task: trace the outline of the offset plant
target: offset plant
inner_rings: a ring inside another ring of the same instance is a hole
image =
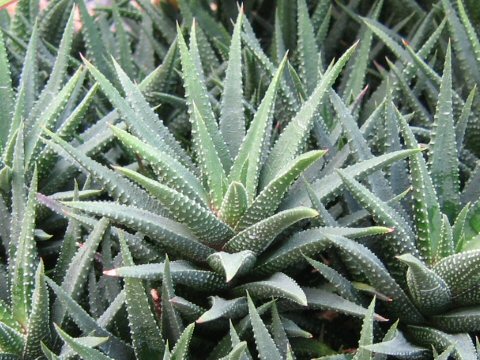
[[[475,359],[478,355],[470,336],[478,331],[477,263],[479,231],[478,98],[475,93],[480,46],[475,27],[475,3],[442,0],[435,6],[426,1],[357,2],[343,3],[280,0],[273,5],[267,1],[250,1],[239,9],[235,3],[198,1],[118,2],[90,13],[83,1],[75,2],[81,18],[81,32],[74,31],[72,0],[54,0],[41,12],[35,2],[20,0],[15,17],[1,16],[0,61],[0,146],[2,150],[0,235],[3,245],[0,290],[0,358],[171,359],[197,358],[226,359],[284,359],[320,357],[365,359],[395,357]],[[332,350],[355,344],[359,336],[356,354],[337,354]],[[358,317],[363,319],[360,335],[345,334]],[[325,309],[353,316],[334,319],[331,326]],[[322,275],[312,274],[310,265]]]

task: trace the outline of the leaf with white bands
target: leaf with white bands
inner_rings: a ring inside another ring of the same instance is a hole
[[[235,228],[235,226],[244,213],[247,208],[247,204],[248,202],[246,190],[244,186],[241,182],[234,181],[230,183],[230,184],[226,192],[220,208],[220,218],[226,223]]]
[[[249,129],[243,141],[230,171],[229,177],[229,181],[240,181],[243,167],[248,158],[245,186],[250,204],[256,195],[262,155],[262,150],[267,135],[270,131],[270,127],[272,122],[273,109],[275,104],[274,100],[287,58],[285,57],[279,66],[250,125]]]
[[[154,317],[151,311],[147,296],[145,292],[145,288],[140,279],[125,278],[124,284],[126,295],[126,301],[128,317],[132,338],[132,342],[136,357],[140,360],[147,360],[155,358],[165,350],[165,346],[161,334]],[[135,266],[124,237],[120,230],[119,235],[120,246],[124,266]]]
[[[197,268],[188,262],[181,260],[170,262],[171,275],[174,282],[180,284],[202,291],[218,291],[227,288],[223,277],[214,272]],[[104,275],[149,280],[158,280],[163,277],[164,267],[164,263],[153,263],[140,265],[119,267],[115,269],[104,271]]]
[[[280,359],[282,358],[272,338],[269,333],[249,295],[247,295],[248,299],[248,307],[257,349],[261,360]]]
[[[217,210],[221,207],[224,194],[224,183],[226,180],[226,175],[221,160],[221,158],[216,149],[213,140],[210,135],[203,118],[197,107],[195,102],[193,102],[193,116],[194,122],[193,141],[196,147],[197,154],[200,167],[208,185],[210,194],[211,206]]]
[[[348,173],[350,176],[362,178],[378,170],[388,166],[397,161],[405,158],[421,151],[421,149],[411,149],[409,150],[403,150],[390,153],[359,162],[354,165],[349,166],[343,169],[343,171]],[[334,196],[339,194],[343,184],[340,177],[337,173],[333,173],[315,181],[311,185],[319,200],[324,201],[332,200]],[[289,208],[301,205],[305,206],[309,206],[311,203],[309,199],[308,193],[303,187],[298,191],[291,191],[289,195],[283,203],[282,208]]]
[[[280,272],[278,272],[266,279],[240,285],[233,289],[234,294],[241,296],[248,292],[253,298],[263,298],[278,297],[288,299],[301,305],[306,306],[307,304],[307,300],[304,292],[294,280],[288,276]]]
[[[83,211],[94,215],[107,217],[114,222],[118,222],[124,224],[128,227],[141,232],[150,237],[155,241],[159,243],[169,251],[176,254],[180,254],[189,259],[196,261],[205,261],[208,256],[213,253],[213,250],[198,241],[188,228],[181,224],[166,218],[132,206],[123,205],[112,202],[93,201],[89,202],[65,202],[64,204],[71,208]]]
[[[262,173],[260,186],[263,188],[276,177],[285,165],[285,162],[294,159],[299,153],[305,142],[313,123],[315,113],[325,95],[335,81],[342,69],[355,51],[356,45],[352,45],[340,58],[331,69],[326,72],[311,95],[287,126],[281,134],[268,157]]]
[[[293,160],[270,182],[263,188],[259,195],[255,198],[253,202],[247,209],[237,225],[235,230],[242,230],[274,214],[291,184],[296,180],[296,178],[315,162],[325,155],[326,151],[320,150],[304,153]]]
[[[210,297],[211,308],[200,316],[196,321],[196,323],[204,323],[218,319],[223,317],[231,319],[245,316],[248,311],[247,308],[247,302],[245,297],[236,298],[231,300],[227,300],[217,296]]]
[[[227,225],[222,222],[209,210],[182,194],[158,182],[148,178],[136,172],[126,168],[116,168],[117,171],[133,180],[142,186],[161,202],[175,220],[188,226],[195,235],[204,243],[210,245],[221,245],[227,239],[233,235],[233,230]]]
[[[218,272],[225,274],[225,281],[229,282],[236,276],[240,276],[248,272],[254,265],[256,261],[256,257],[254,252],[250,250],[245,250],[239,252],[230,254],[226,252],[216,252],[209,256],[207,260],[212,269]]]
[[[234,28],[230,47],[227,67],[223,87],[223,92],[219,125],[232,157],[235,158],[242,143],[245,135],[245,122],[243,105],[241,99],[243,99],[242,66],[241,39],[241,34],[243,14],[243,7],[239,12]]]
[[[21,223],[21,228],[17,242],[15,256],[11,259],[13,266],[12,272],[11,293],[11,300],[13,316],[22,326],[26,327],[28,316],[31,310],[32,302],[32,295],[34,291],[35,273],[37,257],[37,250],[34,236],[37,200],[36,201],[37,183],[37,171],[35,167],[29,190],[28,196]]]
[[[478,282],[480,278],[480,272],[478,271],[480,264],[480,250],[471,250],[449,256],[441,260],[433,266],[433,271],[441,277],[447,284],[451,290],[453,299],[456,304],[468,306],[471,305],[476,305],[480,300],[480,290],[478,286]]]
[[[272,248],[272,250],[265,254],[258,260],[258,264],[254,271],[261,273],[270,273],[283,270],[301,261],[304,256],[315,256],[323,251],[330,246],[326,234],[333,234],[340,235],[354,239],[372,235],[389,233],[391,229],[383,227],[351,228],[332,227],[325,227],[321,228],[312,228],[295,234],[286,241]]]
[[[159,214],[162,207],[159,202],[154,199],[145,191],[127,179],[88,157],[81,151],[48,130],[43,131],[48,134],[51,140],[44,140],[49,146],[59,154],[79,167],[90,173],[98,181],[103,185],[112,197],[122,203],[132,204]]]
[[[467,334],[448,334],[437,329],[428,327],[416,326],[408,326],[407,331],[408,335],[413,338],[418,344],[429,348],[433,345],[437,351],[443,351],[451,345],[455,345],[455,348],[452,355],[455,360],[476,360],[477,358],[476,352],[470,336]]]
[[[190,170],[183,165],[176,159],[169,154],[142,141],[136,137],[121,129],[112,125],[111,129],[114,134],[122,143],[141,156],[141,158],[150,164],[161,182],[170,187],[184,194],[200,203],[208,204],[208,197],[202,185],[195,175],[190,172]]]
[[[236,235],[225,244],[223,248],[230,252],[236,252],[246,250],[250,250],[257,254],[261,254],[264,250],[268,248],[278,234],[287,228],[300,220],[312,218],[319,214],[313,209],[302,207],[292,209],[289,209],[278,213],[247,228]]]
[[[181,29],[177,26],[178,44],[180,51],[180,57],[183,71],[182,74],[190,114],[193,114],[193,104],[195,104],[204,121],[208,132],[212,140],[217,153],[221,160],[224,170],[228,170],[231,164],[231,159],[229,151],[225,143],[222,135],[219,129],[211,106],[208,93],[205,85],[197,69],[191,54],[186,44],[182,34]],[[193,121],[193,132],[198,131]]]
[[[450,289],[443,279],[430,269],[417,258],[410,254],[404,254],[396,258],[407,264],[408,268],[406,276],[408,286],[412,299],[423,314],[428,315],[444,312],[449,307],[452,299]]]

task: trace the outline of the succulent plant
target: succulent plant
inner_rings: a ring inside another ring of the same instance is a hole
[[[479,100],[475,88],[479,81],[478,5],[471,1],[454,0],[328,1],[252,0],[239,5],[232,1],[115,1],[104,6],[81,0],[53,0],[44,7],[34,1],[20,0],[13,15],[0,10],[0,239],[0,359],[206,359],[306,359],[322,357],[339,359],[434,358],[477,359],[479,351],[472,340],[480,325],[477,290],[479,247]]]
[[[430,133],[430,141],[427,148],[427,160],[421,152],[411,156],[407,164],[396,163],[404,167],[395,170],[397,175],[410,173],[411,199],[404,205],[411,204],[411,212],[407,207],[387,203],[373,181],[369,185],[362,184],[345,171],[337,169],[346,189],[361,206],[369,212],[377,225],[392,227],[394,231],[376,244],[365,245],[338,235],[327,235],[327,242],[340,253],[340,257],[348,270],[350,280],[333,268],[310,258],[306,258],[333,286],[335,291],[347,299],[365,304],[357,289],[367,290],[376,294],[378,299],[383,299],[379,312],[391,319],[399,319],[388,332],[382,342],[373,344],[373,336],[366,342],[360,341],[360,350],[356,353],[369,358],[372,353],[413,358],[429,356],[431,349],[450,355],[457,359],[475,359],[477,353],[469,334],[478,332],[477,312],[478,302],[477,291],[478,261],[480,254],[478,250],[478,199],[472,204],[466,200],[462,207],[462,193],[470,191],[468,183],[462,191],[458,150],[465,147],[457,142],[455,123],[461,124],[462,120],[455,121],[454,96],[452,85],[451,48],[448,43],[436,110]],[[391,144],[399,143],[399,133],[406,148],[415,148],[419,146],[408,120],[413,118],[402,115],[392,102],[391,95],[384,103],[378,126],[383,127],[391,140]],[[468,118],[473,94],[458,114],[459,119]],[[393,177],[393,167],[390,180],[392,187],[403,180],[401,176]],[[303,203],[302,196],[298,196],[289,203],[297,206]],[[303,198],[309,199],[305,190]]]

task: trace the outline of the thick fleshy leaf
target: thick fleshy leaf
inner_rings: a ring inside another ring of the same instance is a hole
[[[30,163],[38,156],[38,147],[40,143],[40,137],[44,128],[52,128],[59,116],[61,116],[66,106],[69,99],[77,86],[82,83],[85,77],[85,73],[84,69],[80,68],[75,73],[58,93],[58,94],[49,101],[48,107],[41,110],[39,115],[35,122],[29,130],[25,132],[25,148],[26,166],[30,167]]]
[[[162,278],[161,299],[161,306],[162,312],[161,316],[162,326],[162,332],[167,340],[172,343],[176,343],[179,339],[181,334],[184,329],[184,326],[175,308],[170,300],[175,297],[173,283],[170,271],[170,262],[168,256],[167,256],[164,263],[164,269]]]
[[[175,308],[186,321],[191,322],[195,321],[207,310],[189,301],[184,298],[177,296],[170,299],[170,303],[172,303]]]
[[[367,349],[376,354],[381,354],[402,357],[418,357],[425,356],[429,353],[429,349],[423,348],[413,344],[408,341],[400,330],[395,330],[395,336],[390,340],[385,340],[382,342],[369,345],[363,347]]]
[[[33,293],[35,284],[35,276],[37,253],[36,245],[34,237],[37,200],[36,201],[37,181],[37,172],[35,168],[29,190],[28,197],[22,216],[21,228],[17,242],[17,246],[14,258],[11,259],[13,265],[11,289],[11,298],[13,315],[17,321],[25,327],[27,326],[28,316],[31,310]]]
[[[128,227],[145,234],[157,241],[170,252],[177,254],[181,254],[187,258],[196,261],[205,261],[208,256],[214,252],[214,250],[199,242],[188,228],[182,224],[166,218],[138,208],[133,206],[127,206],[112,202],[93,201],[89,202],[87,201],[77,202],[73,201],[63,203],[74,210],[80,210],[92,214],[109,218],[114,222],[124,224]],[[71,218],[74,215],[70,214]]]
[[[248,272],[254,265],[256,261],[256,257],[254,252],[250,250],[246,250],[235,253],[216,252],[209,256],[207,260],[212,269],[218,272],[225,274],[225,281],[229,282],[236,276],[240,276],[243,274]]]
[[[224,360],[240,360],[244,359],[244,355],[246,350],[247,350],[247,342],[243,341],[244,342],[240,342],[233,347],[232,350],[226,357],[222,358]]]
[[[441,277],[446,283],[450,289],[455,303],[468,306],[477,304],[480,297],[480,292],[477,285],[480,277],[479,267],[480,259],[480,250],[471,250],[446,257],[433,266],[433,271]]]
[[[222,222],[210,211],[199,204],[180,193],[158,182],[148,178],[136,172],[126,168],[116,168],[116,170],[140,184],[162,203],[176,221],[186,224],[199,239],[206,244],[217,245],[221,244],[227,239],[233,235],[233,231],[227,225]]]
[[[69,264],[69,265],[62,283],[62,289],[73,298],[77,300],[80,296],[85,285],[89,270],[93,264],[97,249],[109,229],[109,220],[104,218],[98,222],[83,245],[79,248]],[[59,320],[63,319],[63,315]]]
[[[63,341],[78,355],[83,358],[87,358],[93,360],[113,360],[113,359],[105,355],[99,351],[91,347],[84,344],[78,339],[71,337],[66,333],[57,325],[55,323],[55,328],[58,334]]]
[[[236,295],[243,295],[247,291],[253,298],[269,298],[273,296],[291,300],[301,305],[306,306],[307,304],[307,299],[304,292],[294,280],[288,276],[282,273],[276,273],[266,279],[248,283],[238,286],[233,290]]]
[[[172,351],[171,358],[173,360],[183,360],[188,358],[189,353],[189,345],[192,338],[194,328],[196,323],[193,323],[188,326],[184,330]]]
[[[247,207],[248,203],[247,194],[246,190],[244,186],[241,182],[233,181],[229,186],[226,192],[220,208],[220,216],[223,221],[233,227],[235,227],[237,223],[244,213]]]
[[[368,63],[371,52],[371,47],[373,35],[372,30],[368,28],[364,23],[359,32],[359,39],[360,45],[358,51],[349,63],[347,75],[345,85],[343,92],[343,98],[346,103],[349,104],[355,99],[359,96],[364,86],[365,79],[367,72]],[[383,1],[376,1],[372,7],[369,14],[371,19],[377,20],[383,5]]]
[[[150,164],[161,182],[168,186],[201,203],[208,204],[207,195],[200,181],[183,165],[169,154],[142,141],[136,137],[117,127],[111,126],[112,131],[120,141],[139,155],[144,160]]]
[[[367,189],[367,188],[343,171],[337,170],[338,173],[344,183],[352,195],[374,216],[381,225],[390,227],[395,229],[393,233],[389,235],[395,240],[388,243],[393,249],[394,254],[401,254],[411,252],[415,255],[417,251],[414,245],[415,243],[415,236],[409,225],[398,212]]]
[[[178,43],[183,72],[182,75],[190,112],[192,115],[194,111],[194,103],[197,108],[205,124],[206,130],[214,145],[215,150],[221,160],[224,170],[229,170],[231,163],[231,156],[219,129],[212,109],[206,87],[201,75],[199,73],[196,65],[191,53],[188,49],[182,34],[180,28],[177,28],[178,39]],[[193,132],[199,131],[193,121]]]
[[[102,90],[132,130],[134,134],[149,144],[168,153],[188,167],[189,161],[184,151],[176,141],[173,136],[158,118],[141,93],[140,89],[132,83],[128,77],[119,66],[115,62],[117,74],[127,95],[127,99],[124,99],[111,83],[108,78],[92,65],[88,61],[84,60],[89,71],[98,82]]]
[[[452,85],[451,50],[449,45],[446,56],[444,70],[437,107],[430,145],[430,169],[432,180],[436,188],[440,204],[444,213],[452,220],[456,217],[458,211],[460,182],[459,181],[459,165],[455,135],[455,129],[453,117],[452,90]]]
[[[248,300],[248,307],[250,316],[255,339],[256,346],[261,360],[277,359],[281,359],[281,356],[273,340],[261,318],[257,310],[250,297],[247,294]]]
[[[194,130],[192,135],[195,146],[196,144],[197,157],[200,167],[208,185],[210,194],[210,206],[215,209],[219,209],[221,207],[223,198],[226,179],[226,175],[222,164],[220,155],[215,147],[213,139],[210,135],[203,118],[197,107],[195,102],[193,102],[193,126]]]
[[[102,43],[100,34],[92,16],[89,13],[86,4],[84,0],[79,0],[78,6],[82,22],[82,33],[87,49],[87,55],[91,58],[93,62],[107,78],[112,78],[112,74],[113,72],[111,66],[108,62],[107,48]]]
[[[226,286],[224,279],[221,275],[210,271],[197,268],[188,262],[181,260],[170,262],[171,275],[174,282],[203,291],[216,291],[224,289]],[[154,263],[149,264],[130,266],[126,266],[104,271],[105,274],[111,276],[118,276],[128,278],[151,280],[157,280],[163,278],[164,263]]]
[[[217,296],[210,297],[211,304],[211,308],[200,316],[196,321],[198,323],[203,323],[215,320],[224,317],[230,319],[246,316],[244,315],[248,312],[247,307],[247,302],[245,297],[236,298],[231,300],[227,300]]]
[[[47,277],[46,280],[47,284],[51,287],[59,301],[64,305],[69,315],[82,332],[87,334],[93,332],[98,336],[108,337],[108,341],[100,346],[103,350],[107,352],[115,358],[122,359],[133,355],[133,349],[108,331],[102,326],[102,318],[98,319],[98,321],[90,316],[75,300],[53,281]],[[122,305],[125,301],[125,292],[122,292],[118,297]],[[116,299],[114,303],[118,300]]]
[[[40,344],[41,342],[48,343],[51,341],[50,326],[49,298],[44,276],[44,270],[43,261],[40,261],[35,276],[35,287],[32,298],[32,309],[29,318],[27,328],[27,335],[25,341],[25,347],[23,351],[23,356],[26,358],[36,358],[42,355]]]
[[[7,353],[19,354],[23,351],[24,345],[24,340],[23,336],[20,332],[5,324],[0,321],[0,345],[3,351]]]
[[[96,180],[101,183],[114,198],[122,203],[127,203],[138,206],[142,208],[150,210],[156,213],[160,211],[161,205],[148,194],[148,193],[120,175],[91,159],[80,150],[74,147],[53,133],[44,130],[52,140],[45,140],[48,145],[59,154],[63,156],[68,160],[72,161],[80,167],[95,177]]]
[[[304,145],[306,140],[313,125],[314,116],[324,96],[330,88],[353,53],[356,47],[356,44],[346,51],[333,67],[326,72],[323,76],[310,97],[302,106],[295,116],[289,123],[275,144],[265,164],[261,179],[261,186],[262,188],[272,181],[279,173],[285,165],[285,161],[291,161],[297,156]]]
[[[293,235],[290,239],[275,246],[267,253],[258,260],[258,264],[255,270],[264,273],[270,273],[288,268],[290,266],[296,264],[301,261],[303,256],[314,256],[320,253],[324,250],[329,247],[329,243],[326,234],[330,233],[351,238],[359,238],[372,235],[383,234],[390,232],[391,228],[380,227],[358,228],[324,227],[326,228],[315,228],[303,231]]]
[[[7,141],[10,130],[10,114],[12,113],[14,105],[13,101],[14,95],[12,84],[10,68],[7,55],[7,51],[5,47],[5,43],[2,32],[0,36],[0,103],[3,110],[0,114],[0,153],[2,153]]]
[[[374,311],[376,299],[374,297],[371,303],[368,308],[367,312],[363,320],[362,328],[360,334],[359,344],[359,348],[355,354],[353,360],[372,360],[372,355],[371,351],[363,347],[373,344]]]
[[[480,308],[477,306],[470,307],[460,308],[441,314],[436,315],[431,317],[432,324],[433,324],[438,328],[449,333],[470,332],[475,332],[479,331]]]
[[[223,88],[222,104],[219,125],[232,158],[235,158],[242,143],[245,135],[245,124],[244,111],[242,102],[243,96],[242,67],[241,40],[241,34],[243,14],[243,8],[240,8],[238,16],[234,28],[230,47],[228,61]]]
[[[319,214],[314,210],[309,208],[300,207],[283,211],[276,214],[247,228],[236,235],[224,245],[224,249],[230,252],[237,252],[245,250],[251,250],[256,254],[260,254],[269,247],[277,235],[287,228],[300,220],[312,218]]]
[[[267,184],[253,202],[247,209],[245,213],[240,220],[236,227],[237,230],[242,230],[249,226],[274,214],[281,202],[285,194],[290,186],[296,179],[302,173],[311,165],[325,155],[326,151],[317,150],[308,152],[299,156],[286,165],[282,170],[271,182]]]
[[[156,321],[151,311],[144,286],[141,280],[132,278],[125,278],[124,284],[126,295],[126,300],[129,323],[131,331],[133,347],[137,358],[144,360],[157,358],[162,354],[165,349],[161,333],[157,326]],[[133,260],[130,253],[124,237],[120,233],[119,238],[122,255],[122,259],[125,266],[134,266]]]
[[[356,163],[343,169],[343,172],[348,173],[351,177],[362,178],[380,169],[388,166],[397,161],[405,158],[421,151],[421,149],[412,149],[410,150],[402,150],[386,154]],[[329,201],[339,194],[342,187],[342,181],[340,177],[337,173],[333,173],[327,175],[322,178],[315,181],[311,184],[314,192],[321,201]],[[283,203],[282,208],[289,208],[301,205],[309,207],[310,203],[308,192],[303,187],[298,191],[290,191],[290,193]]]
[[[272,306],[271,314],[272,314],[271,331],[273,338],[277,348],[281,354],[282,358],[286,358],[286,356],[291,345],[290,345],[277,308],[275,302]]]
[[[352,302],[358,302],[359,294],[351,282],[344,277],[334,269],[320,262],[305,256],[306,260],[324,277],[333,285],[337,293],[344,298]]]
[[[441,215],[440,205],[437,198],[435,189],[424,159],[422,153],[412,154],[409,159],[411,172],[411,179],[413,190],[413,208],[415,215],[415,222],[417,233],[417,247],[420,253],[426,260],[429,264],[433,262],[441,239],[441,224],[442,220]],[[406,145],[409,148],[418,148],[418,144],[405,118],[397,111],[397,116],[398,124]]]
[[[383,294],[393,300],[384,304],[394,315],[411,323],[419,323],[423,321],[423,317],[407,296],[401,287],[397,284],[383,264],[374,253],[364,246],[346,238],[341,236],[327,234],[326,236],[332,243],[336,247],[344,254],[343,258],[347,266],[363,274],[368,280],[370,284]]]
[[[256,196],[262,155],[266,140],[271,130],[272,118],[273,110],[275,102],[275,98],[278,86],[286,61],[286,56],[279,66],[252,121],[245,137],[243,141],[230,171],[229,177],[229,181],[241,181],[243,168],[248,158],[246,173],[245,186],[250,204]]]
[[[299,66],[302,79],[306,86],[308,93],[311,93],[314,89],[317,83],[319,57],[319,53],[316,42],[313,25],[310,19],[307,5],[305,0],[298,0],[297,5],[298,42],[297,49],[300,63]]]
[[[408,265],[408,268],[406,276],[408,287],[413,300],[422,313],[427,315],[431,314],[440,313],[446,310],[450,304],[452,300],[450,289],[443,279],[430,269],[422,262],[417,258],[410,254],[404,254],[396,258]]]
[[[475,348],[469,335],[467,334],[448,334],[434,328],[417,326],[409,326],[407,330],[409,335],[416,339],[414,340],[421,345],[428,347],[434,346],[437,351],[443,351],[453,344],[455,348],[452,355],[457,360],[476,360],[476,353]]]
[[[353,316],[362,318],[366,316],[369,310],[355,303],[345,299],[340,296],[321,288],[303,288],[307,297],[308,307],[314,309],[331,310]],[[381,321],[386,321],[386,319],[378,315],[375,315],[375,319]]]

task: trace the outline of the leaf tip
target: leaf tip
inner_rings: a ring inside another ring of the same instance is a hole
[[[104,275],[109,276],[118,276],[118,274],[117,269],[112,269],[108,270],[104,270],[103,273]]]

